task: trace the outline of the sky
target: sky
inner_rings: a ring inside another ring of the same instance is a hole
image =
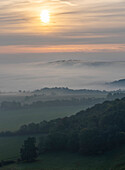
[[[43,87],[64,86],[74,88],[99,88],[96,84],[100,85],[103,81],[105,82],[125,78],[124,72],[125,60],[125,0],[50,0],[0,0],[0,91],[7,91],[23,89],[30,90]],[[50,17],[49,22],[45,23],[41,20],[41,14],[43,10],[48,10]],[[93,66],[93,63],[99,63],[99,65]],[[102,62],[106,62],[108,64],[102,64]],[[49,64],[52,62],[57,64]],[[80,69],[78,67],[80,63]]]

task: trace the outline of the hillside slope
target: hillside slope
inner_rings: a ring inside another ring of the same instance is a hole
[[[84,111],[84,110],[79,112],[76,114],[69,117],[60,118],[49,121],[42,121],[42,122],[37,124],[33,124],[33,126],[30,125],[32,124],[22,126],[17,132],[22,133],[31,133],[29,134],[36,133],[48,133],[51,131],[62,131],[62,132],[66,131],[75,130],[79,130],[85,128],[92,128],[105,129],[109,129],[110,127],[119,129],[124,131],[125,129],[125,98],[121,99],[117,99],[113,101],[105,101],[105,102],[101,104],[97,104],[94,106]]]

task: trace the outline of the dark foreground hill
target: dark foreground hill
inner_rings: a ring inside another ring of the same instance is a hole
[[[114,101],[107,101],[101,104],[98,104],[93,107],[86,110],[87,111],[82,111],[70,117],[67,117],[53,120],[48,122],[46,121],[42,121],[42,122],[38,124],[32,123],[31,124],[22,126],[19,130],[15,132],[11,132],[1,133],[1,135],[26,135],[41,134],[42,136],[39,145],[39,150],[40,152],[57,151],[68,151],[79,152],[86,155],[95,154],[101,154],[105,152],[121,146],[125,144],[125,98],[124,98],[120,100],[118,99]]]
[[[48,133],[53,131],[53,132],[57,131],[61,132],[65,132],[69,131],[78,130],[85,128],[89,128],[94,129],[92,128],[97,128],[100,130],[108,130],[113,128],[116,129],[123,131],[125,130],[125,98],[121,99],[117,99],[113,101],[105,101],[105,102],[101,104],[97,104],[91,108],[87,109],[88,110],[78,112],[77,114],[69,117],[61,118],[52,120],[47,122],[48,121],[43,121],[40,123],[36,124],[32,123],[28,125],[24,125],[16,132],[14,133],[19,133],[21,134],[26,133],[24,134],[43,133]]]

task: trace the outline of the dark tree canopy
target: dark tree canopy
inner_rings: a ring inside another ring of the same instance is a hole
[[[36,139],[34,137],[30,137],[26,140],[25,140],[23,145],[21,149],[20,148],[20,153],[21,159],[22,161],[31,162],[35,161],[35,160],[37,157],[37,149],[35,145],[36,143]]]
[[[95,105],[94,107],[87,109],[69,117],[61,118],[49,121],[44,121],[40,123],[34,124],[36,123],[30,123],[32,124],[22,126],[18,131],[12,133],[12,132],[1,133],[1,135],[15,135],[38,134],[38,133],[42,135],[38,146],[39,150],[39,153],[47,152],[60,151],[64,151],[79,152],[85,155],[101,154],[105,152],[121,146],[121,145],[125,145],[125,98],[121,99],[117,99],[113,101],[105,101],[104,103]],[[29,138],[29,139],[25,141],[21,149],[21,159],[27,161],[31,161],[35,160],[36,156],[36,151],[35,142],[33,138]]]

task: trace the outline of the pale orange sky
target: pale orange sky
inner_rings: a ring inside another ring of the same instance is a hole
[[[125,44],[97,44],[99,45],[92,44],[88,44],[90,45],[63,45],[47,46],[19,46],[21,45],[15,46],[4,46],[0,47],[0,53],[3,54],[7,54],[26,53],[54,53],[71,52],[88,52],[92,53],[96,52],[120,52],[125,52]]]
[[[125,0],[93,0],[83,0],[85,1],[77,0],[14,0],[0,0],[0,54],[5,53],[29,53],[29,51],[33,53],[44,52],[70,52],[83,51],[89,52],[100,51],[100,45],[102,50],[112,51],[113,49],[120,52],[124,51],[125,39]],[[49,10],[50,16],[50,22],[46,24],[42,23],[40,15],[43,9]],[[88,48],[84,48],[86,43],[87,47]]]

